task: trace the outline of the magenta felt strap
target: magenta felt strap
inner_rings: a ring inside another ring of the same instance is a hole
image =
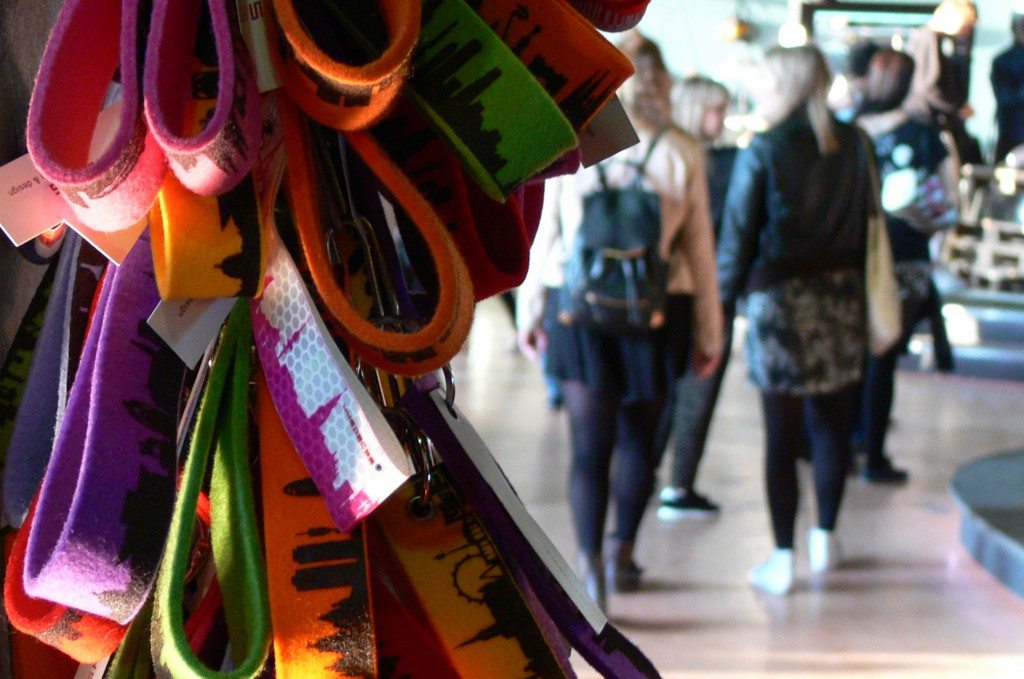
[[[112,269],[103,288],[40,493],[37,511],[31,528],[24,574],[26,591],[33,597],[49,600],[121,622],[130,620],[145,600],[153,581],[169,526],[175,494],[176,459],[175,436],[177,404],[184,366],[145,322],[158,301],[147,234],[143,235],[119,268]]]
[[[171,169],[186,188],[201,195],[218,195],[236,186],[249,172],[258,152],[262,127],[260,102],[254,67],[224,0],[156,0],[153,8],[152,25],[147,44],[144,77],[145,111],[151,132],[165,152]],[[206,99],[216,90],[216,104],[203,129],[193,136],[186,125],[187,103],[195,88],[203,92]],[[194,53],[202,61],[216,61],[217,78],[202,73],[199,82],[192,83]],[[215,54],[204,54],[194,49],[198,31],[212,32]]]
[[[129,227],[144,218],[162,183],[166,165],[163,153],[148,131],[143,119],[139,64],[140,28],[149,17],[139,15],[141,0],[66,0],[46,47],[29,108],[27,146],[37,169],[59,188],[79,219],[89,227],[102,231],[115,231]],[[104,98],[115,71],[121,74],[123,103],[113,141],[99,157],[89,162],[89,147]]]
[[[650,0],[570,0],[571,4],[600,30],[611,32],[621,32],[634,27],[642,19]]]

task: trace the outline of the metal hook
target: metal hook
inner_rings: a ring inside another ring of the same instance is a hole
[[[442,371],[445,381],[445,404],[453,418],[458,419],[458,415],[454,406],[455,402],[456,390],[455,380],[452,369],[450,364],[446,364],[442,367]]]

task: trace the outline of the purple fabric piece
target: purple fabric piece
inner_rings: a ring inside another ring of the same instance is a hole
[[[605,676],[626,679],[660,677],[659,673],[647,657],[610,623],[596,633],[527,541],[492,489],[482,477],[435,405],[426,394],[437,386],[436,377],[427,377],[417,383],[417,388],[408,390],[401,402],[434,444],[459,491],[477,512],[521,588],[534,594],[543,606],[543,613],[550,618],[569,642],[591,665]]]
[[[27,513],[29,505],[41,480],[52,450],[60,394],[59,389],[64,330],[81,240],[75,232],[66,235],[41,331],[11,435],[3,477],[3,517],[10,526],[20,527]]]
[[[171,519],[175,493],[176,464],[175,447],[176,404],[185,367],[145,322],[158,301],[147,232],[135,245],[120,267],[111,270],[103,287],[79,369],[44,480],[30,533],[25,568],[25,588],[32,595],[125,623],[132,618],[143,603],[153,583]]]

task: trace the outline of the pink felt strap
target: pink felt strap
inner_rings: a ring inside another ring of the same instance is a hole
[[[200,195],[219,195],[236,186],[249,172],[257,156],[262,128],[260,99],[254,67],[224,0],[156,0],[153,7],[152,26],[148,39],[144,75],[145,113],[151,132],[166,154],[170,167],[183,186]],[[187,106],[190,99],[211,99],[214,95],[216,104],[205,126],[194,135],[189,128]],[[215,48],[210,55],[194,49],[199,31],[211,33],[214,40],[204,40]],[[208,66],[216,65],[218,69],[192,76],[195,57]]]
[[[28,149],[38,170],[60,190],[84,225],[100,231],[115,231],[129,227],[145,217],[163,181],[166,165],[163,153],[149,133],[143,119],[139,76],[142,68],[138,61],[140,22],[148,18],[139,16],[140,0],[66,0],[45,50],[30,105],[27,133]],[[119,70],[124,101],[112,142],[98,158],[89,162],[90,144],[107,88]]]

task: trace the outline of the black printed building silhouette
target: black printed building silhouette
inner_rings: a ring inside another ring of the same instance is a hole
[[[226,258],[216,265],[225,275],[239,280],[239,290],[236,296],[254,296],[260,282],[261,230],[259,224],[258,206],[255,199],[255,189],[252,176],[248,174],[235,188],[217,198],[217,202],[222,232],[230,224],[234,224],[242,243],[240,250]]]

